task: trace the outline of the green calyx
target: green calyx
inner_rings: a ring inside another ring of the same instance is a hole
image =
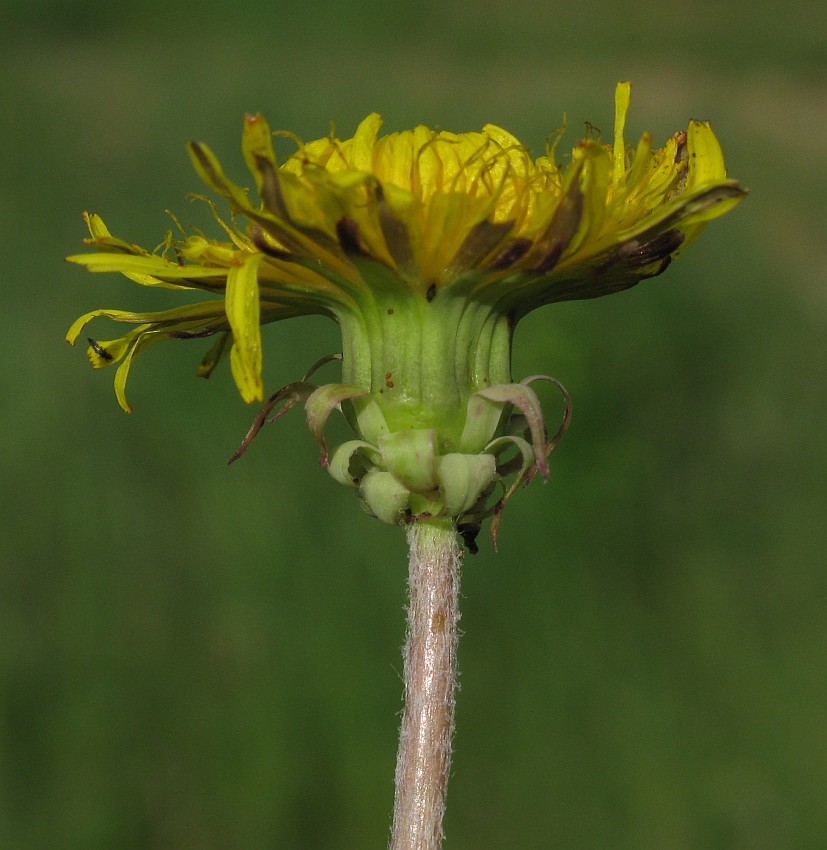
[[[365,510],[382,521],[401,525],[413,519],[453,519],[466,534],[466,541],[475,537],[483,520],[492,515],[491,536],[494,543],[502,509],[521,483],[527,483],[536,472],[547,477],[547,456],[569,425],[570,405],[566,392],[555,379],[535,375],[524,382],[494,385],[468,395],[462,420],[463,427],[457,451],[442,451],[439,431],[435,428],[408,428],[394,431],[382,426],[381,402],[370,396],[355,396],[352,400],[377,432],[374,440],[357,439],[341,444],[323,464],[337,481],[357,489]],[[557,433],[548,440],[540,402],[530,383],[537,380],[547,380],[559,387],[566,401],[566,411]]]
[[[493,384],[510,383],[512,318],[497,309],[496,302],[468,297],[468,291],[477,281],[478,276],[468,276],[443,287],[402,284],[397,276],[377,264],[364,262],[359,270],[369,286],[366,296],[356,298],[355,308],[334,310],[343,338],[342,381],[367,389],[382,417],[375,416],[376,411],[367,399],[352,402],[342,409],[357,434],[372,443],[384,432],[413,429],[436,429],[440,452],[459,450],[465,434],[466,416],[465,406],[470,395]],[[472,451],[478,451],[491,438],[487,433]]]
[[[241,454],[262,425],[303,402],[308,425],[321,448],[320,462],[338,482],[356,489],[365,511],[386,523],[403,524],[416,519],[448,519],[458,524],[470,549],[484,519],[492,516],[491,537],[495,541],[502,508],[520,485],[529,481],[536,472],[547,477],[547,456],[566,429],[570,415],[569,396],[555,379],[537,375],[516,384],[510,377],[511,320],[489,305],[453,295],[451,286],[440,292],[373,287],[372,297],[355,310],[338,317],[343,339],[343,355],[323,359],[303,379],[280,390],[268,401],[233,460]],[[538,380],[551,381],[562,391],[566,406],[562,426],[549,440],[540,401],[530,384]],[[331,449],[325,442],[324,429],[330,414],[338,409],[345,415],[357,437]],[[342,361],[343,382],[319,385],[309,382],[314,370],[334,358]],[[266,419],[278,404],[281,409],[270,419]]]

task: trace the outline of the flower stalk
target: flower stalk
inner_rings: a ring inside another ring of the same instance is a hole
[[[409,550],[409,599],[407,636],[404,652],[405,706],[402,720],[396,769],[394,814],[390,850],[438,850],[442,845],[446,791],[451,762],[456,687],[457,683],[458,602],[461,550],[453,523],[417,521],[407,527]]]

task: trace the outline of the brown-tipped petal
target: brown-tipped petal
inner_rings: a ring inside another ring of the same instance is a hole
[[[543,236],[536,241],[528,264],[532,270],[541,273],[547,273],[554,268],[577,231],[583,215],[584,205],[583,193],[580,188],[579,177],[582,166],[582,161],[576,167],[568,188]]]
[[[599,268],[601,272],[615,265],[622,265],[624,269],[632,270],[645,267],[664,260],[680,247],[685,240],[685,234],[679,230],[673,229],[659,234],[646,242],[634,239],[620,245],[609,260]]]
[[[255,153],[254,158],[255,167],[261,179],[261,189],[260,193],[265,209],[278,217],[289,221],[290,217],[281,187],[277,170],[273,162],[264,156]]]
[[[446,278],[450,279],[481,265],[484,260],[498,248],[514,227],[514,221],[493,222],[485,220],[476,224],[467,235],[447,270]],[[523,252],[530,246],[530,240],[523,240],[528,243]]]
[[[405,275],[415,274],[415,263],[409,234],[405,223],[396,216],[384,197],[381,187],[377,186],[376,190],[377,212],[380,226],[389,253],[399,271]]]

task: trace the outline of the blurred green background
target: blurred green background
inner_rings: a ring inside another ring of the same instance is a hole
[[[202,190],[182,147],[188,138],[205,139],[239,180],[245,172],[238,144],[242,112],[262,110],[272,125],[315,139],[335,126],[346,137],[369,110],[382,111],[390,131],[424,123],[459,131],[498,122],[538,152],[567,112],[572,145],[587,119],[610,135],[614,82],[635,81],[628,138],[650,128],[659,143],[693,117],[712,119],[731,170],[753,193],[734,213],[715,223],[665,276],[608,299],[549,307],[530,316],[517,331],[514,374],[554,373],[574,395],[575,423],[552,459],[552,481],[523,492],[507,510],[496,555],[487,544],[465,562],[458,731],[446,829],[449,850],[771,850],[827,847],[826,366],[827,14],[822,3],[686,2],[674,7],[636,0],[621,4],[439,0],[412,3],[216,2],[6,0],[0,15],[0,63],[4,350],[0,487],[0,847],[14,849],[364,850],[386,846],[401,688],[405,555],[403,534],[363,516],[355,499],[316,467],[316,449],[297,412],[264,432],[240,464],[225,466],[256,411],[240,402],[226,368],[207,382],[192,378],[204,342],[159,346],[140,359],[130,381],[131,417],[118,410],[108,372],[97,373],[61,340],[71,319],[91,308],[159,306],[158,297],[116,276],[94,276],[62,263],[85,235],[80,210],[98,211],[119,236],[153,247],[168,228],[167,207],[188,221],[187,191]],[[308,319],[266,329],[266,387],[277,389],[338,345],[335,326]]]

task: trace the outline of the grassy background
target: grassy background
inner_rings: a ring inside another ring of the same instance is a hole
[[[449,850],[807,850],[825,846],[827,766],[825,427],[827,53],[824,4],[799,0],[757,8],[752,2],[578,4],[441,1],[381,5],[368,2],[200,3],[5,0],[0,22],[4,367],[0,372],[0,847],[93,850],[361,850],[385,846],[392,797],[405,579],[403,535],[362,515],[355,500],[317,469],[313,442],[296,415],[261,436],[241,464],[224,466],[254,414],[239,401],[226,370],[207,383],[191,379],[203,345],[166,345],[142,357],[130,382],[135,415],[122,415],[112,396],[111,373],[94,373],[61,339],[73,317],[96,306],[146,306],[145,292],[114,276],[90,276],[61,262],[82,239],[81,209],[99,211],[118,234],[151,247],[167,228],[166,207],[189,216],[185,193],[200,188],[182,147],[187,138],[205,139],[240,178],[240,114],[257,110],[308,139],[326,134],[331,118],[344,136],[368,110],[381,110],[391,130],[424,123],[461,131],[501,123],[537,151],[567,111],[572,143],[586,118],[609,134],[615,81],[635,81],[629,137],[649,128],[660,143],[691,116],[713,120],[731,170],[753,193],[737,211],[714,225],[667,275],[609,300],[553,306],[530,316],[517,332],[514,375],[549,371],[574,394],[575,424],[552,460],[552,483],[523,492],[506,514],[497,555],[487,545],[465,565],[458,738],[446,829]],[[268,328],[266,385],[276,389],[337,345],[335,328],[317,320]]]

